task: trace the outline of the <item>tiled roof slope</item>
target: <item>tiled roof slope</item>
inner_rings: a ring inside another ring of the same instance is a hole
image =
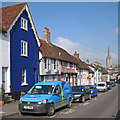
[[[88,66],[85,62],[83,62],[85,69],[89,70],[90,73],[94,73]]]
[[[103,67],[98,65],[95,65],[96,67],[101,69],[102,74],[108,74],[107,70]]]
[[[7,31],[17,16],[25,5],[26,3],[27,5],[26,1],[25,3],[22,3],[18,4],[5,7],[1,8],[0,7],[0,12],[2,12],[2,17],[0,17],[0,28],[2,23],[2,30],[6,32],[7,32]]]
[[[53,43],[48,43],[44,40],[39,39],[41,44],[40,49],[41,50],[39,50],[44,57],[46,57],[58,59],[65,61],[66,61],[78,64],[78,62],[76,58],[68,53],[63,49],[57,46],[52,44]]]
[[[105,68],[101,67],[100,66],[102,74],[108,74],[107,70]]]
[[[85,67],[83,63],[80,59],[76,59],[78,60],[78,67],[81,69],[85,69]]]

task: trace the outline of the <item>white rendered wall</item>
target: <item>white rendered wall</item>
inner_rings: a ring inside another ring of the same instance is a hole
[[[0,62],[0,84],[2,84],[2,67],[7,67],[8,68],[7,71],[7,78],[5,82],[6,86],[5,89],[5,93],[10,93],[10,34],[2,34],[0,31],[0,59],[1,57]]]

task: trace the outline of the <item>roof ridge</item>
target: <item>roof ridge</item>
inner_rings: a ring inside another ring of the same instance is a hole
[[[3,8],[12,7],[18,5],[27,4],[27,2],[23,2],[21,3],[15,4],[3,7],[0,8]]]

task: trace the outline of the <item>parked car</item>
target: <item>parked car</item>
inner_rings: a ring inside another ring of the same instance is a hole
[[[106,81],[108,90],[112,89],[111,88],[111,82],[107,82]]]
[[[78,101],[85,102],[86,99],[91,99],[91,91],[89,87],[87,86],[72,86],[72,97],[73,101]]]
[[[53,115],[56,109],[60,108],[64,106],[66,106],[71,107],[72,97],[72,92],[71,87],[69,83],[70,82],[64,81],[47,81],[45,82],[40,82],[36,84],[29,90],[27,94],[20,98],[19,107],[19,112],[20,110],[21,114],[30,113],[47,113],[49,115]]]
[[[97,89],[95,85],[87,85],[90,87],[91,91],[91,95],[92,97],[97,96]]]
[[[111,83],[112,88],[113,87],[117,84],[113,81]]]
[[[99,82],[97,86],[97,90],[100,91],[107,91],[107,83],[105,82]]]

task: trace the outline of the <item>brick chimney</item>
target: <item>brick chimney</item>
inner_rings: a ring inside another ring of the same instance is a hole
[[[74,56],[75,58],[79,59],[79,55],[75,50]]]
[[[89,64],[89,60],[87,58],[86,63],[87,64]]]
[[[50,33],[48,28],[46,27],[45,26],[43,33],[43,40],[44,40],[50,43]]]

